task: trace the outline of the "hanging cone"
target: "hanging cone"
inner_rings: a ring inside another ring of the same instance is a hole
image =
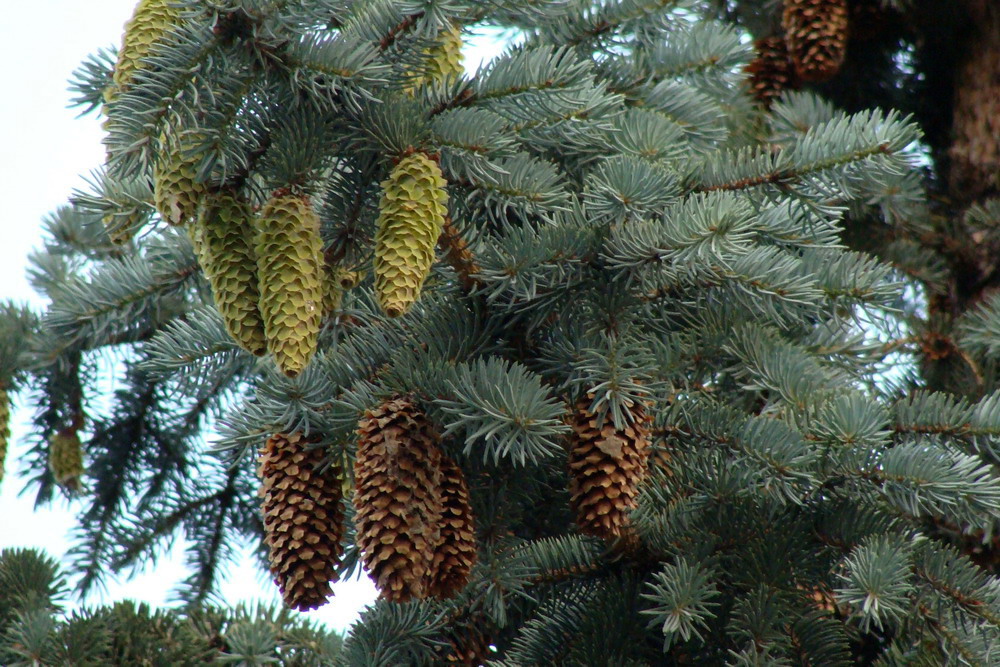
[[[85,471],[83,463],[83,447],[77,431],[73,428],[59,431],[52,435],[49,441],[49,456],[48,463],[57,484],[68,491],[73,492],[79,491],[81,487],[81,479]]]
[[[192,151],[199,143],[198,138],[190,137],[179,140],[172,140],[164,135],[160,141],[165,147],[165,153],[154,163],[153,176],[153,195],[154,205],[164,220],[173,225],[183,225],[194,219],[197,214],[199,204],[206,191],[205,184],[197,181],[198,158],[192,155]]]
[[[484,617],[470,622],[458,624],[451,624],[449,635],[449,650],[439,659],[441,664],[458,665],[465,667],[476,667],[487,664],[489,660],[496,656],[490,652],[491,637],[484,627],[488,622]]]
[[[126,22],[121,46],[113,73],[113,84],[104,90],[105,101],[112,101],[117,94],[127,88],[135,72],[147,66],[143,60],[151,54],[158,43],[163,40],[177,23],[180,15],[180,10],[175,0],[141,0],[135,8],[132,17]]]
[[[755,42],[756,57],[744,69],[750,75],[748,81],[751,94],[765,108],[770,108],[772,102],[780,96],[785,90],[798,88],[798,80],[791,62],[783,36],[773,36],[760,39]]]
[[[10,435],[10,428],[9,424],[10,418],[10,404],[9,395],[5,387],[0,384],[0,482],[2,482],[5,471],[5,463]]]
[[[620,537],[628,523],[628,512],[635,507],[640,484],[646,476],[649,441],[648,419],[642,406],[637,403],[631,407],[632,423],[618,430],[608,414],[601,420],[589,410],[592,397],[585,396],[577,404],[575,412],[568,420],[572,430],[569,462],[571,505],[577,515],[577,522],[584,533],[610,539]]]
[[[413,95],[419,87],[436,83],[442,83],[454,78],[461,76],[464,72],[462,47],[463,43],[461,31],[457,26],[452,25],[441,31],[438,35],[434,45],[425,51],[426,59],[419,75],[411,79],[404,89],[405,93]]]
[[[325,457],[323,449],[305,449],[307,442],[300,432],[277,434],[270,437],[261,452],[258,474],[262,481],[260,491],[266,543],[269,548],[270,570],[287,606],[303,612],[324,605],[332,594],[331,582],[336,581],[336,573],[342,551],[341,540],[344,529],[340,468],[336,466],[320,473]]]
[[[249,204],[233,192],[222,191],[212,195],[201,209],[197,223],[189,226],[191,237],[196,248],[200,263],[210,283],[215,303],[229,333],[235,341],[252,354],[263,355],[267,349],[263,323],[258,306],[259,298],[256,257],[248,239],[253,232],[253,214]]]
[[[267,344],[279,368],[287,375],[293,377],[303,370],[316,350],[323,305],[322,246],[319,230],[319,219],[307,197],[293,194],[286,190],[278,190],[263,207],[257,222],[256,250],[260,296],[259,309],[264,322]]]
[[[803,81],[816,82],[826,81],[836,75],[845,57],[848,34],[848,11],[847,0],[785,0],[782,21],[785,34],[785,41],[797,74]]]
[[[375,241],[375,293],[380,307],[390,317],[398,317],[406,313],[418,297],[435,258],[435,245],[442,229],[447,211],[448,192],[439,165],[427,155],[417,152],[402,159],[383,183]]]
[[[474,517],[470,506],[468,488],[462,471],[452,459],[442,454],[440,463],[441,477],[440,493],[442,502],[441,541],[434,553],[428,587],[428,594],[438,598],[451,598],[467,585],[470,572],[477,559],[477,548]]]
[[[385,598],[399,602],[426,596],[435,551],[441,540],[442,517],[440,451],[437,444],[439,436],[424,414],[408,398],[395,397],[366,412],[359,422],[359,441],[355,469],[355,495],[357,542],[362,551],[365,568]]]

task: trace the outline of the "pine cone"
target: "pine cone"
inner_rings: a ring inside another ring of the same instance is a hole
[[[418,152],[405,157],[391,172],[389,178],[382,183],[382,195],[375,239],[375,292],[380,306],[389,317],[403,316],[417,299],[434,260],[436,242],[441,232],[447,211],[448,194],[445,180],[437,163],[426,155]]]
[[[261,210],[257,223],[256,249],[260,297],[259,307],[264,323],[268,347],[280,369],[287,375],[294,377],[306,367],[316,349],[323,304],[322,269],[322,241],[319,234],[319,219],[307,198],[282,190],[276,192]]]
[[[434,45],[426,50],[425,54],[427,58],[419,75],[413,78],[403,90],[408,94],[413,95],[419,87],[445,81],[461,76],[464,72],[462,47],[464,46],[460,28],[453,25],[440,31]]]
[[[206,190],[205,185],[197,180],[198,159],[191,156],[191,150],[197,145],[198,139],[189,137],[181,140],[173,140],[164,136],[160,139],[165,145],[165,153],[154,163],[153,176],[153,193],[154,205],[164,220],[173,225],[184,225],[196,217],[199,204]]]
[[[468,623],[457,626],[452,623],[449,639],[449,651],[439,659],[441,663],[451,665],[460,665],[464,667],[476,667],[487,664],[490,659],[496,657],[490,652],[491,636],[483,629],[487,619],[480,619],[478,624]]]
[[[584,533],[610,539],[619,537],[628,523],[628,512],[636,506],[639,487],[646,475],[649,441],[648,418],[641,404],[635,404],[631,410],[632,423],[618,430],[608,414],[602,421],[589,410],[591,399],[585,396],[578,403],[574,414],[570,417],[571,445],[569,461],[571,504],[577,516],[577,521]]]
[[[122,44],[113,73],[113,84],[106,89],[104,94],[105,100],[110,102],[120,92],[127,88],[135,72],[147,66],[144,60],[152,53],[158,42],[162,41],[177,23],[180,15],[180,9],[174,0],[141,0],[136,7],[131,18],[125,25]]]
[[[816,82],[826,81],[836,75],[845,57],[848,34],[848,11],[847,0],[785,0],[782,21],[785,32],[785,41],[797,74],[803,81]]]
[[[324,605],[332,594],[331,582],[336,581],[336,571],[342,551],[341,542],[344,528],[340,468],[336,466],[322,473],[318,471],[324,460],[324,451],[320,449],[305,449],[306,441],[300,432],[273,435],[262,450],[258,473],[262,480],[260,491],[266,543],[270,550],[270,568],[286,605],[297,610],[306,611]]]
[[[10,428],[9,424],[10,418],[10,402],[8,393],[5,387],[0,384],[0,483],[3,479],[5,470],[5,463],[10,435]]]
[[[363,553],[364,565],[384,597],[399,602],[426,596],[435,551],[441,540],[442,511],[439,436],[424,414],[408,398],[394,397],[367,413],[359,422],[359,441],[355,469],[355,494],[357,542]]]
[[[755,45],[757,56],[744,69],[749,75],[749,85],[751,94],[759,101],[764,108],[770,108],[772,102],[780,96],[785,90],[798,88],[798,82],[783,36],[773,36],[756,40]]]
[[[253,213],[248,203],[232,192],[218,192],[208,199],[202,208],[196,225],[189,226],[198,230],[191,233],[201,265],[211,285],[215,304],[232,338],[252,354],[263,355],[267,349],[263,321],[258,307],[259,297],[256,257],[247,237],[252,233]]]
[[[438,598],[451,598],[468,584],[469,574],[478,557],[474,518],[470,504],[467,484],[461,469],[450,457],[442,454],[440,463],[441,477],[440,493],[442,502],[441,541],[434,553],[429,579],[428,594]]]
[[[73,492],[79,491],[81,487],[81,479],[85,471],[83,463],[83,447],[77,431],[73,428],[59,431],[52,435],[49,442],[49,466],[58,485],[67,490]]]

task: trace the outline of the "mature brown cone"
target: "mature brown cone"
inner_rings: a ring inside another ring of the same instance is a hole
[[[270,570],[287,606],[303,612],[324,605],[332,594],[331,583],[336,580],[336,571],[342,551],[341,543],[344,527],[340,468],[336,467],[320,472],[325,457],[322,448],[306,450],[307,441],[300,432],[271,435],[262,451],[258,471],[262,481],[260,491],[266,543],[270,550]]]
[[[848,35],[849,14],[847,0],[785,0],[782,21],[785,34],[785,41],[796,72],[802,80],[812,82],[826,81],[836,75],[845,57]]]
[[[444,655],[439,658],[440,663],[451,665],[461,665],[465,667],[478,667],[485,664],[493,657],[490,650],[491,638],[485,627],[486,619],[477,619],[479,623],[473,622],[457,625],[453,624],[449,636],[449,650],[443,651]]]
[[[778,35],[760,39],[755,42],[756,57],[744,69],[750,75],[748,82],[751,94],[765,108],[770,108],[772,102],[786,90],[799,88],[798,78],[792,65],[783,36]]]
[[[434,556],[441,539],[442,511],[439,436],[427,417],[408,398],[396,396],[367,411],[359,422],[359,441],[355,467],[355,495],[357,542],[362,551],[364,566],[384,598],[399,602],[426,597]]]
[[[571,505],[577,515],[577,522],[584,533],[610,539],[620,537],[628,523],[628,512],[636,506],[639,487],[646,475],[649,449],[649,420],[642,405],[636,403],[631,410],[632,423],[621,429],[616,428],[609,414],[604,416],[603,420],[589,410],[591,397],[583,396],[568,421],[571,428],[569,461]]]
[[[478,557],[474,518],[470,504],[467,484],[461,469],[449,456],[442,454],[440,463],[441,477],[440,493],[442,502],[441,540],[434,554],[429,579],[428,594],[438,598],[451,598],[468,584],[469,574]]]

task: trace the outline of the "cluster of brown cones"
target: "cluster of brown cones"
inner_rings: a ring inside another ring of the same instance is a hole
[[[886,11],[873,0],[856,0],[850,4],[847,0],[784,0],[782,15],[782,34],[758,39],[755,43],[756,56],[747,67],[751,94],[766,108],[785,90],[796,89],[804,82],[818,83],[829,80],[837,74],[845,58],[849,36],[860,38],[869,35],[871,27]]]
[[[607,539],[615,539],[625,536],[629,521],[628,513],[636,507],[640,486],[646,476],[650,446],[649,419],[642,404],[636,403],[631,406],[628,423],[617,428],[609,414],[595,414],[590,408],[593,396],[583,396],[568,421],[571,428],[569,463],[571,504],[582,532]]]
[[[430,596],[441,598],[451,597],[465,586],[477,556],[474,521],[465,480],[461,470],[439,447],[440,437],[426,416],[408,397],[396,396],[367,412],[359,423],[359,442],[355,468],[355,493],[357,538],[365,567],[384,598],[398,602]]]
[[[474,520],[464,473],[441,449],[440,437],[431,421],[409,397],[394,396],[364,414],[358,424],[359,444],[354,466],[357,541],[365,568],[385,599],[400,602],[431,597],[450,598],[465,586],[478,556]],[[305,611],[323,605],[329,597],[342,551],[343,519],[341,504],[344,495],[341,471],[337,466],[323,471],[324,449],[309,447],[309,439],[297,433],[273,435],[262,449],[259,470],[266,538],[272,571],[287,606]],[[609,414],[591,412],[592,396],[581,399],[568,419],[571,428],[569,462],[571,504],[582,532],[607,539],[628,537],[629,512],[636,507],[640,487],[646,476],[650,449],[649,417],[641,403],[632,404],[625,423],[617,427]]]

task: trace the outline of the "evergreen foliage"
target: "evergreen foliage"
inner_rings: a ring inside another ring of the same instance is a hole
[[[926,93],[946,79],[928,54],[961,32],[923,2],[587,0],[366,0],[189,2],[169,3],[140,53],[127,35],[114,75],[109,50],[87,60],[74,79],[78,103],[106,115],[108,159],[88,191],[48,220],[46,246],[32,258],[32,282],[51,304],[39,317],[10,307],[0,314],[0,345],[16,330],[30,352],[0,359],[0,388],[20,390],[35,408],[35,445],[22,467],[44,503],[55,490],[44,443],[69,429],[85,443],[88,479],[73,565],[84,588],[153,556],[176,534],[189,538],[191,574],[178,593],[194,605],[207,598],[236,543],[264,543],[255,455],[276,434],[300,434],[324,489],[357,489],[313,536],[294,532],[310,513],[294,459],[267,507],[272,525],[342,556],[339,569],[282,545],[270,563],[316,562],[315,587],[366,566],[383,591],[344,641],[342,664],[843,664],[992,664],[1000,636],[997,571],[1000,564],[1000,332],[998,208],[988,152],[959,154],[973,129],[962,120],[979,93],[940,108],[897,92],[913,81]],[[7,635],[46,652],[84,627],[128,616],[195,645],[226,622],[227,661],[276,650],[288,622],[164,616],[132,608],[59,626],[46,607],[20,607]],[[221,191],[257,212],[243,244],[220,231],[214,243],[257,256],[258,306],[270,355],[256,358],[235,340],[234,307],[204,249],[205,237],[172,228],[211,208]],[[483,28],[511,31],[519,41],[474,72],[457,74],[456,40]],[[788,49],[768,48],[781,77],[760,85],[753,43],[783,31]],[[990,64],[950,46],[958,88]],[[959,14],[1000,25],[1000,14],[967,0]],[[99,394],[109,358],[120,389],[105,402]],[[792,73],[818,86],[782,92]],[[948,147],[947,111],[965,142]],[[183,165],[164,191],[164,164]],[[450,562],[447,583],[434,569]]]
[[[0,660],[5,665],[146,665],[165,667],[212,664],[281,664],[305,667],[334,664],[340,653],[342,637],[318,628],[287,610],[239,607],[227,610],[206,606],[156,611],[128,600],[101,607],[87,608],[68,613],[62,608],[67,591],[65,575],[53,559],[35,550],[7,549],[0,551],[0,585],[5,594],[0,597]]]

